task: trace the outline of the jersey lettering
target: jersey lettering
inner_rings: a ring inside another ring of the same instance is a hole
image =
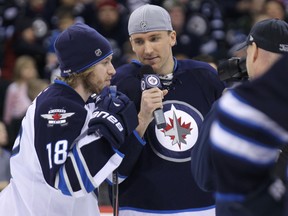
[[[109,121],[116,126],[119,131],[123,131],[124,130],[122,124],[120,123],[116,117],[107,112],[103,111],[96,111],[93,113],[93,117],[101,118],[105,118]]]

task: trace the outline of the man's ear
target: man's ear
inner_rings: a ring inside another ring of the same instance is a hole
[[[170,44],[172,47],[176,45],[177,42],[176,39],[177,34],[176,31],[172,31],[170,34],[171,43]]]
[[[253,62],[255,62],[257,60],[258,56],[258,51],[259,51],[257,46],[255,42],[254,42],[250,45],[252,46],[251,49],[251,53]]]
[[[172,47],[176,45],[176,40],[174,41],[172,41],[171,45]]]
[[[130,36],[129,39],[131,46],[133,52],[135,52],[132,41],[132,38]]]

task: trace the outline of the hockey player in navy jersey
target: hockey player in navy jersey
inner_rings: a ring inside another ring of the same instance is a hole
[[[118,169],[120,180],[126,180],[119,184],[119,216],[142,215],[161,215],[194,216],[210,216],[215,215],[213,194],[202,191],[195,183],[191,173],[190,164],[190,152],[198,137],[199,128],[205,116],[213,104],[222,94],[223,85],[219,80],[216,71],[207,63],[191,60],[178,60],[173,57],[172,48],[176,43],[176,33],[172,28],[169,14],[165,9],[154,5],[145,5],[132,12],[129,20],[128,29],[132,48],[138,59],[129,64],[124,65],[116,69],[116,73],[112,81],[118,88],[122,92],[135,102],[138,112],[139,125],[136,129],[143,138],[143,142],[138,144],[138,149],[134,148],[134,159],[138,163],[133,167],[126,163],[126,159],[132,158],[132,154],[123,161]],[[158,125],[157,116],[153,117],[155,113],[160,114],[162,109],[167,125]],[[132,142],[127,142],[123,147],[127,148],[131,145],[137,146]],[[156,79],[160,78],[160,84]],[[152,66],[152,71],[148,66]],[[146,78],[141,83],[142,78]]]
[[[282,172],[287,169],[287,164],[283,167],[275,165],[282,147],[288,144],[288,121],[286,115],[288,97],[285,90],[287,81],[288,25],[285,21],[276,19],[268,19],[256,23],[251,30],[246,40],[241,47],[247,49],[247,59],[246,64],[251,83],[248,82],[227,91],[218,102],[204,122],[199,139],[192,151],[192,172],[198,185],[206,191],[216,191],[216,214],[223,216],[286,216],[288,212],[284,213],[284,206],[288,207],[288,200],[284,201],[285,188],[283,181],[287,183],[287,176],[282,178]],[[212,124],[212,130],[209,138],[209,132]],[[276,167],[281,173],[275,172]],[[284,55],[286,57],[278,62]],[[285,156],[281,152],[280,157]]]
[[[22,122],[21,129],[13,147],[11,162],[11,168],[12,178],[9,185],[0,193],[0,216],[37,216],[41,215],[52,216],[100,216],[97,199],[97,187],[107,178],[111,178],[111,174],[121,162],[124,156],[118,149],[123,142],[126,136],[130,135],[138,124],[137,113],[134,104],[123,94],[109,87],[111,79],[116,71],[111,63],[112,57],[112,49],[108,41],[95,30],[84,24],[76,23],[61,33],[55,43],[55,49],[60,64],[61,76],[35,99],[29,108]],[[91,96],[94,92],[98,95],[95,102]]]

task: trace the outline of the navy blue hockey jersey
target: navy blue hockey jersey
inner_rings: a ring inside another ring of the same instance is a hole
[[[119,168],[119,172],[125,180],[119,185],[120,215],[135,215],[151,215],[165,213],[172,215],[214,215],[214,200],[212,194],[203,191],[196,185],[192,175],[190,166],[191,154],[191,149],[196,142],[203,119],[210,109],[215,100],[221,96],[224,86],[219,80],[214,69],[207,64],[202,62],[190,60],[175,60],[175,66],[172,83],[166,87],[169,91],[164,100],[163,105],[163,109],[167,125],[164,129],[157,129],[153,120],[144,135],[144,138],[147,143],[144,147],[133,151],[135,162],[139,154],[139,159],[134,167],[129,166],[124,159]],[[119,67],[111,83],[118,85],[118,90],[126,94],[130,99],[134,101],[139,112],[141,97],[141,75],[139,74],[140,64],[131,63]],[[133,143],[125,143],[129,146]]]

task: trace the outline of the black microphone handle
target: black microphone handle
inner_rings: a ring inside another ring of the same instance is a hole
[[[164,114],[162,109],[158,108],[160,109],[157,109],[153,112],[156,125],[158,129],[164,129],[166,126],[166,122]]]

